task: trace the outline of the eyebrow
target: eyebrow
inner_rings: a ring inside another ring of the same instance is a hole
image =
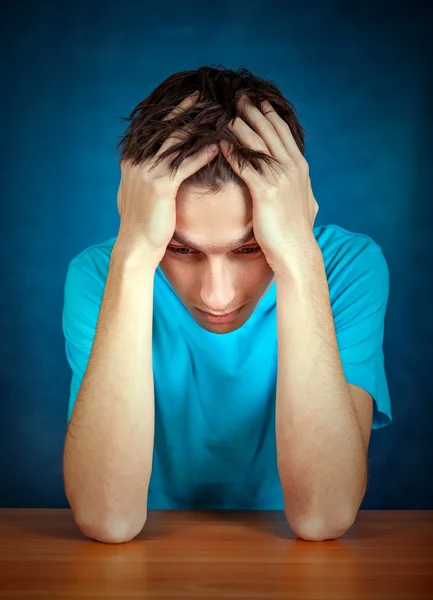
[[[231,250],[236,248],[248,242],[254,238],[254,230],[252,226],[242,237],[230,243],[228,249]],[[173,234],[172,239],[181,244],[190,248],[194,250],[200,250],[195,245],[195,244],[181,235],[176,231]],[[206,248],[216,251],[220,249],[218,246],[212,245],[207,245]]]

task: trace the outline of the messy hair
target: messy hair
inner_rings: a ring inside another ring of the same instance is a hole
[[[304,156],[304,134],[308,134],[299,123],[294,105],[285,98],[275,83],[266,78],[257,76],[244,67],[234,71],[217,64],[217,68],[205,66],[195,69],[174,73],[157,86],[151,94],[134,108],[129,117],[120,117],[129,124],[116,147],[121,149],[120,161],[129,159],[137,166],[158,152],[167,137],[182,127],[182,136],[177,136],[180,141],[163,152],[155,162],[155,166],[169,155],[175,155],[169,164],[171,177],[175,175],[183,160],[211,144],[226,140],[232,145],[233,158],[241,170],[247,161],[259,171],[261,160],[272,170],[279,170],[283,163],[271,155],[242,146],[236,137],[226,126],[230,121],[243,116],[238,107],[238,100],[245,92],[259,110],[263,101],[268,100],[281,118],[288,124],[299,149]],[[240,185],[246,184],[235,172],[222,154],[218,153],[214,159],[184,180],[183,185],[193,185],[215,192],[232,183]],[[163,120],[182,100],[197,91],[199,95],[194,105],[184,110],[169,120]]]

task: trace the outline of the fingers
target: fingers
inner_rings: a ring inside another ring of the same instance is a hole
[[[183,99],[178,106],[167,115],[163,120],[169,120],[173,118],[178,114],[191,106],[196,102],[199,95],[199,91],[197,91]],[[182,140],[182,133],[185,128],[178,128],[171,136],[166,139],[155,156],[152,157],[151,162],[152,162],[169,147]],[[123,158],[120,164],[121,176],[123,176],[131,168],[133,162],[131,158]],[[121,205],[121,201],[118,201],[118,206]],[[142,168],[141,164],[139,168]]]
[[[174,109],[165,117],[161,120],[170,120],[186,109],[193,105],[196,101],[199,93],[197,90],[195,93],[187,97]]]
[[[197,171],[208,163],[218,154],[219,150],[218,145],[211,149],[208,145],[201,150],[193,155],[183,160],[177,172],[176,178],[181,182]],[[199,91],[196,91],[195,93],[187,97],[172,111],[162,120],[169,120],[173,118],[181,112],[194,105],[199,95]],[[158,156],[165,151],[169,146],[182,140],[183,134],[187,127],[180,128],[169,137],[164,142],[157,154]]]
[[[162,120],[170,120],[180,113],[185,110],[191,106],[196,102],[199,92],[197,91],[192,95],[187,97],[172,111]],[[175,143],[182,140],[182,133],[186,128],[180,128],[174,132],[173,132],[171,136],[167,138],[161,146],[155,157],[155,158],[161,154],[169,147]]]
[[[216,144],[212,150],[212,146],[207,146],[191,156],[183,160],[180,166],[176,177],[181,182],[190,176],[215,158],[219,151],[219,148]]]

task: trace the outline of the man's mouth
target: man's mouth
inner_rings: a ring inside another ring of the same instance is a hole
[[[243,307],[242,305],[241,307],[232,312],[221,315],[217,315],[210,313],[205,312],[197,308],[201,317],[210,322],[217,323],[225,323],[234,320],[240,313]]]

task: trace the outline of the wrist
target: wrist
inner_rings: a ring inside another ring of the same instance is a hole
[[[127,268],[133,270],[146,271],[150,271],[154,273],[160,261],[155,252],[151,250],[145,240],[128,234],[119,232],[112,249],[111,260],[119,263],[120,262]]]
[[[324,262],[323,255],[320,248],[315,239],[311,238],[310,240],[306,240],[302,243],[293,244],[290,248],[285,249],[278,260],[274,260],[273,268],[276,278],[296,278],[311,275],[316,271],[317,267],[322,266]]]

